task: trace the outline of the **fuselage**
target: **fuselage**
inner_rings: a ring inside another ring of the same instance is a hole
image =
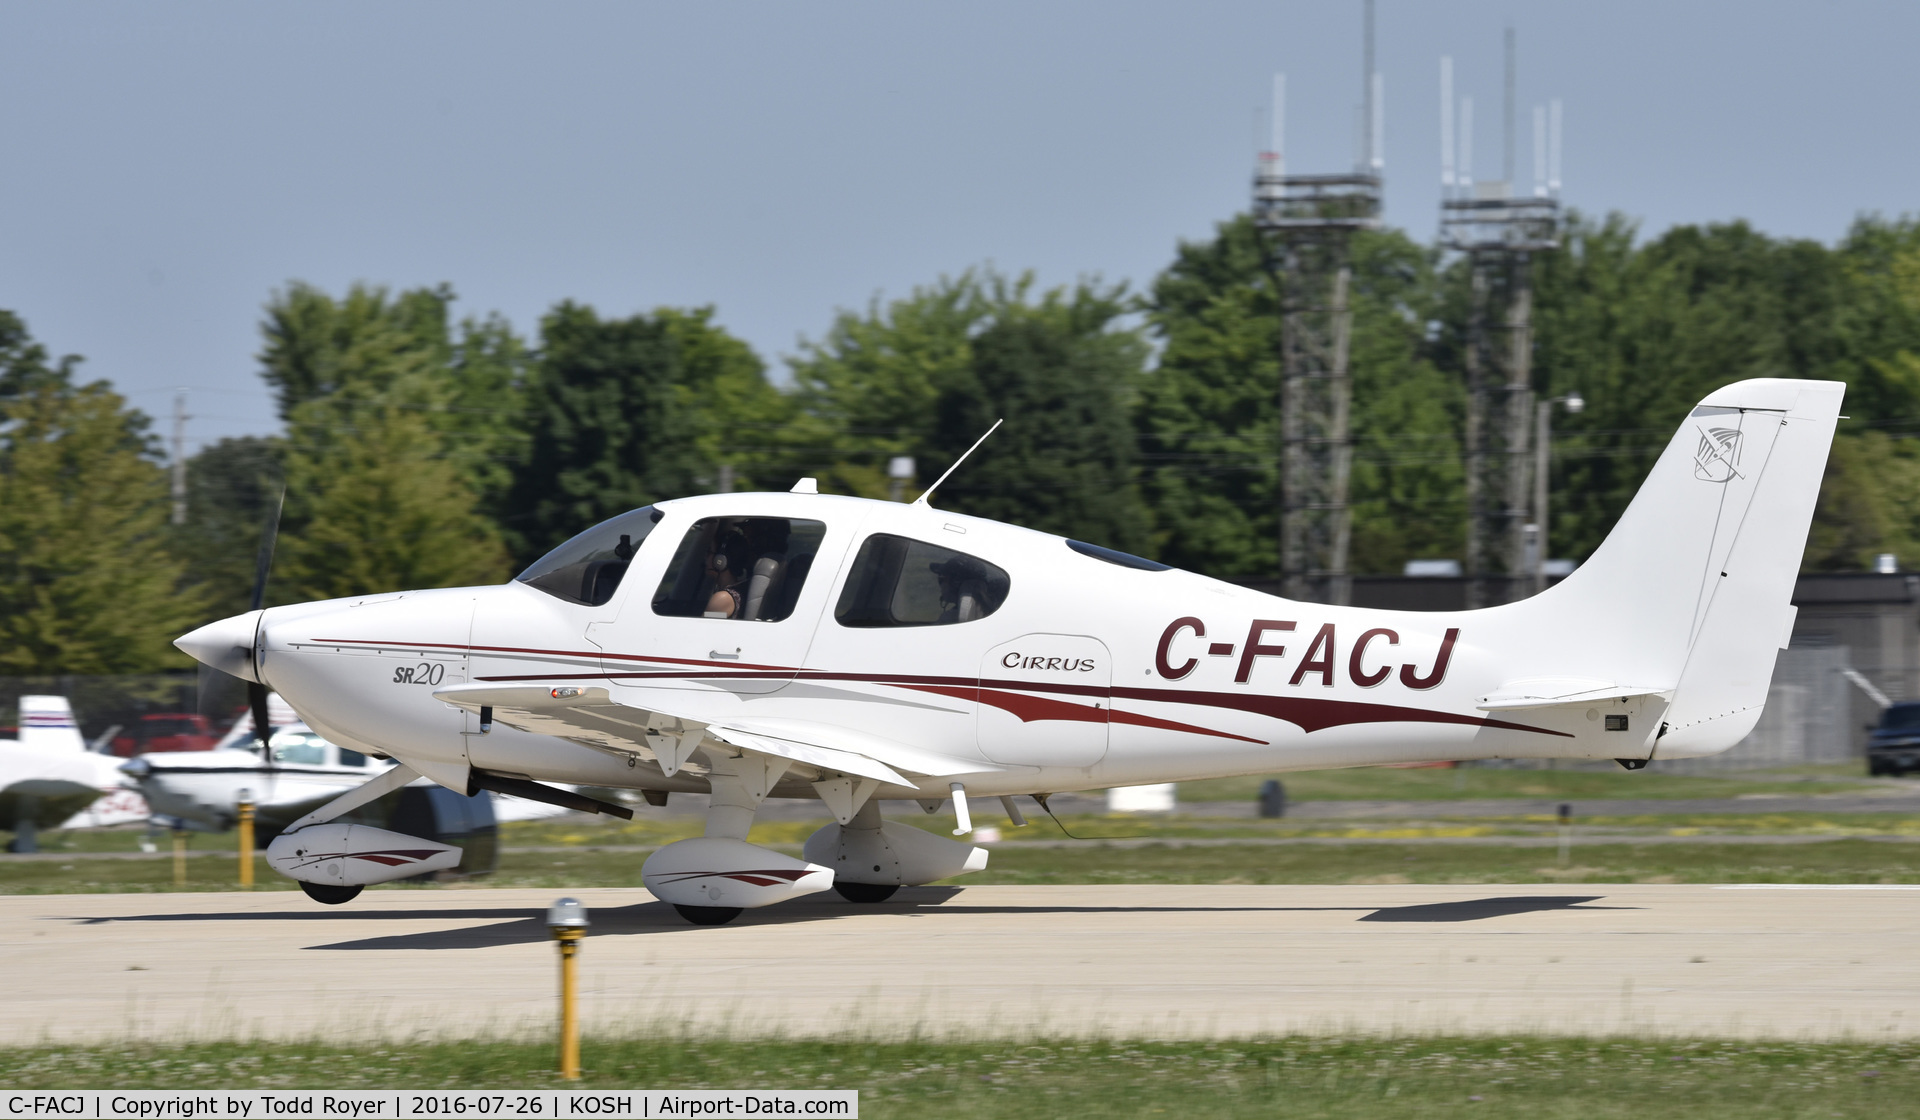
[[[519,683],[606,687],[616,702],[711,724],[747,718],[909,747],[968,763],[965,786],[977,795],[1043,792],[1373,763],[1511,757],[1646,758],[1665,701],[1656,694],[1513,712],[1478,707],[1503,686],[1535,676],[1607,684],[1650,668],[1654,678],[1679,667],[1620,665],[1625,647],[1603,632],[1583,646],[1534,632],[1515,606],[1441,615],[1295,603],[1194,574],[1077,547],[1059,537],[925,507],[810,494],[750,493],[666,501],[625,525],[627,551],[616,565],[501,585],[370,596],[268,610],[258,626],[258,671],[328,740],[405,759],[431,777],[469,766],[539,781],[694,791],[706,789],[698,764],[667,777],[643,755],[497,726],[483,733],[476,716],[435,699],[435,690],[458,684]],[[735,594],[689,575],[724,548],[759,553],[761,600],[752,599],[750,564],[733,558]],[[788,780],[774,795],[813,796],[804,782]],[[926,789],[887,787],[880,797],[928,797]],[[1559,653],[1542,665],[1543,638]]]

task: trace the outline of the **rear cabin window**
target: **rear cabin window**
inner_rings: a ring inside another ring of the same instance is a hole
[[[593,606],[605,605],[613,597],[641,543],[664,514],[651,505],[616,516],[582,532],[549,552],[519,575],[517,580],[568,602]]]
[[[826,528],[823,522],[788,518],[727,517],[701,519],[685,535],[653,598],[654,611],[659,615],[776,622],[790,617],[814,561]]]
[[[972,621],[990,615],[1004,602],[1010,585],[1006,571],[984,560],[937,545],[888,534],[874,534],[862,544],[837,605],[834,618],[843,626],[867,628],[939,625]]]

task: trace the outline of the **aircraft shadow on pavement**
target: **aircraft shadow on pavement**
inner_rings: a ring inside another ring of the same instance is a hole
[[[1342,912],[1362,914],[1355,920],[1368,922],[1455,923],[1530,913],[1573,910],[1581,912],[1638,908],[1589,906],[1604,896],[1510,896],[1388,907],[1184,906],[1146,906],[946,905],[964,892],[959,888],[913,887],[887,903],[851,904],[834,897],[800,900],[760,910],[749,910],[727,928],[808,923],[868,915],[920,917],[944,915],[1248,912]],[[74,919],[83,924],[122,922],[273,921],[319,922],[446,921],[490,921],[494,924],[383,935],[307,946],[307,950],[444,950],[473,949],[546,941],[551,936],[540,911],[521,908],[475,907],[463,908],[359,911],[343,909],[197,914],[158,914]],[[668,904],[650,901],[591,910],[591,937],[695,931]]]

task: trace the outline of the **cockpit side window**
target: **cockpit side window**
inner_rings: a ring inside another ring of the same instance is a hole
[[[874,534],[862,543],[836,607],[835,618],[843,626],[862,628],[920,626],[968,622],[991,615],[1004,602],[1011,582],[1006,571],[988,562],[941,546],[888,534]]]
[[[594,606],[604,605],[612,598],[642,542],[665,513],[651,506],[622,514],[589,528],[549,552],[519,575],[517,580],[570,603]]]
[[[705,518],[695,523],[682,540],[653,598],[654,611],[658,615],[777,622],[791,615],[826,531],[825,524],[814,520],[758,517]]]

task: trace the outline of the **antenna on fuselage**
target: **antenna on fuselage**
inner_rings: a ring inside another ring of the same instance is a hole
[[[915,499],[914,505],[928,505],[931,494],[989,437],[993,434],[1004,421],[1004,417],[996,420],[994,424],[930,486]]]

